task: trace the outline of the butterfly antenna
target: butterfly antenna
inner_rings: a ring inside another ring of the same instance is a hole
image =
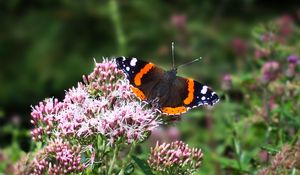
[[[173,65],[173,69],[175,69],[175,56],[174,51],[175,53],[175,46],[173,41],[172,43],[172,47],[171,45],[172,49],[172,57]]]
[[[178,66],[177,69],[180,67],[181,67],[191,64],[200,60],[201,59],[203,58],[201,57],[198,58],[194,60],[183,64]]]

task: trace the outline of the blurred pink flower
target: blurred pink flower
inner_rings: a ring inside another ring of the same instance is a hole
[[[277,21],[277,25],[279,26],[279,30],[280,34],[284,37],[286,37],[290,36],[293,32],[294,29],[293,28],[294,22],[292,16],[288,15],[284,15],[280,17]]]
[[[181,134],[178,128],[173,126],[169,127],[168,126],[166,133],[168,138],[170,142],[179,140],[179,139],[181,135]]]
[[[270,108],[270,110],[275,110],[278,106],[277,102],[276,101],[276,96],[271,96],[268,103],[270,104],[268,104]]]
[[[170,143],[179,140],[181,136],[181,134],[177,127],[172,126],[169,126],[165,127],[158,127],[153,130],[150,137],[149,138],[149,142],[151,146],[154,146],[157,142],[161,142]]]
[[[297,66],[299,63],[299,57],[296,55],[290,55],[287,59],[289,64],[288,65],[288,69],[287,67],[286,73],[287,77],[292,77],[296,74],[296,70]]]
[[[241,38],[235,38],[234,40],[233,38],[232,44],[233,50],[236,55],[241,55],[241,56],[245,54],[246,54],[247,50],[247,45],[246,41]]]
[[[148,163],[152,170],[156,171],[156,172],[164,174],[164,173],[171,172],[174,174],[190,174],[195,173],[198,168],[200,167],[203,155],[201,149],[193,148],[189,148],[187,144],[186,144],[181,141],[177,141],[168,144],[164,143],[160,144],[157,142],[156,146],[151,148],[150,156],[148,160]]]
[[[259,157],[262,162],[267,162],[269,159],[269,153],[266,151],[260,151],[259,153]]]
[[[256,49],[255,52],[255,58],[269,57],[268,56],[270,55],[270,51],[265,49]]]
[[[221,86],[222,89],[225,90],[230,90],[232,87],[232,78],[231,74],[225,74],[222,79]]]
[[[182,14],[175,14],[171,16],[171,24],[177,28],[178,29],[184,29],[186,27],[186,23],[187,19],[186,20],[186,15]]]
[[[261,175],[276,174],[286,174],[292,170],[294,168],[299,170],[300,168],[300,146],[298,142],[296,145],[287,145],[287,144],[282,146],[281,150],[277,152],[275,156],[272,157],[269,167],[264,168],[261,170],[260,170],[258,174]]]
[[[287,59],[290,64],[298,64],[299,62],[299,57],[296,55],[290,55],[290,57],[289,55]]]
[[[11,119],[12,124],[18,127],[19,125],[20,127],[21,121],[21,116],[17,114],[13,114],[15,115],[12,115],[10,121]]]
[[[261,36],[261,41],[264,42],[268,42],[276,40],[276,37],[273,32],[269,32],[264,34]]]
[[[279,72],[280,66],[280,64],[276,61],[270,61],[266,62],[263,66],[261,70],[261,79],[262,83],[267,83],[271,81],[274,81],[277,77]]]

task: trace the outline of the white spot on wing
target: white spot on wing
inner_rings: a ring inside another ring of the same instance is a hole
[[[207,86],[203,86],[202,90],[201,91],[202,94],[206,94],[208,89],[208,87]]]
[[[123,56],[122,59],[124,61],[127,59]]]
[[[136,66],[137,59],[136,58],[132,58],[131,62],[130,60],[130,65],[134,67],[135,66]]]
[[[129,71],[130,71],[130,67],[126,67],[126,70]]]
[[[207,98],[204,96],[202,96],[201,100],[205,100]]]

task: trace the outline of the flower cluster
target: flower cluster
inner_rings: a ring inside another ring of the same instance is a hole
[[[294,77],[296,74],[296,70],[298,63],[299,65],[299,60],[298,56],[293,54],[293,55],[288,56],[287,60],[288,62],[288,67],[286,71],[287,78],[288,77]]]
[[[115,158],[119,152],[119,149],[126,146],[130,147],[134,143],[142,142],[150,135],[151,131],[159,125],[158,113],[153,108],[149,108],[146,104],[138,100],[131,91],[128,80],[124,76],[123,72],[118,69],[115,61],[104,60],[102,63],[97,63],[92,73],[87,76],[83,76],[83,83],[78,83],[78,85],[66,91],[64,99],[61,101],[55,98],[48,98],[32,108],[32,118],[31,123],[35,126],[31,133],[34,141],[41,141],[45,146],[42,151],[38,152],[35,156],[30,166],[20,167],[20,171],[38,175],[47,172],[50,174],[64,174],[72,172],[81,172],[82,170],[93,166],[93,170],[99,168],[101,172],[112,172],[115,167]],[[81,163],[81,157],[85,160]],[[120,160],[119,164],[123,164]]]
[[[36,126],[31,132],[34,141],[35,140],[41,140],[43,135],[50,135],[53,128],[53,123],[55,119],[55,117],[58,113],[63,108],[63,104],[62,103],[57,100],[59,99],[48,98],[50,99],[45,99],[44,101],[39,103],[39,105],[36,105],[31,113],[32,118],[31,123],[35,126]]]
[[[266,62],[263,66],[261,70],[262,77],[261,78],[262,83],[269,83],[267,82],[273,81],[277,78],[279,71],[280,68],[280,64],[276,61],[268,61],[270,62]]]
[[[54,98],[47,99],[33,108],[32,114],[32,119],[31,123],[35,125],[35,129],[32,130],[33,140],[42,140],[44,136],[48,137],[77,138],[95,136],[100,134],[104,136],[108,139],[110,144],[114,143],[118,140],[123,140],[129,144],[136,140],[142,141],[151,130],[158,126],[159,122],[155,111],[146,107],[143,103],[135,99],[130,90],[129,85],[122,72],[118,70],[114,61],[104,60],[104,63],[97,63],[93,72],[89,76],[83,78],[85,83],[78,83],[78,86],[70,89],[66,92],[65,99],[61,102]]]
[[[61,140],[56,140],[51,142],[45,147],[40,151],[36,153],[33,160],[28,160],[29,156],[23,160],[21,160],[17,166],[16,170],[16,174],[24,174],[41,175],[47,173],[50,175],[54,175],[72,173],[77,173],[81,171],[87,167],[81,163],[81,146],[72,146],[68,143],[64,142]],[[20,163],[26,163],[26,166],[20,166]]]
[[[198,168],[200,167],[203,154],[201,150],[202,149],[193,148],[189,148],[187,144],[186,144],[181,141],[177,141],[167,144],[165,143],[159,144],[159,141],[154,148],[151,148],[151,152],[148,161],[149,166],[155,171],[160,173],[167,174],[191,174],[195,173]]]
[[[287,172],[290,172],[293,168],[300,169],[300,146],[299,144],[295,146],[288,145],[284,145],[282,148],[273,158],[270,166],[262,169],[262,170],[259,171],[259,175],[278,174],[290,174]]]

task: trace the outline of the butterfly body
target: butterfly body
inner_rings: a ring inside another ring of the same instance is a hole
[[[148,62],[135,58],[117,57],[116,61],[118,68],[122,70],[125,74],[131,85],[131,89],[137,97],[141,100],[150,102],[154,101],[157,105],[158,110],[163,113],[169,115],[178,115],[184,113],[190,109],[196,107],[206,104],[207,105],[212,105],[218,102],[219,99],[216,93],[214,92],[208,87],[196,81],[178,76],[177,75],[177,70],[178,69],[174,68],[168,71],[165,71],[152,63]]]

